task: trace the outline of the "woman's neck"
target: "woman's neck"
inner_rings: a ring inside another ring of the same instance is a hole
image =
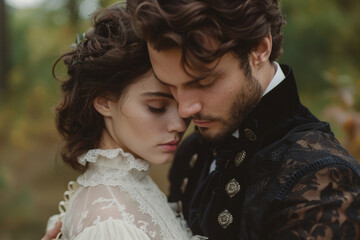
[[[103,130],[101,138],[99,144],[98,148],[103,149],[110,149],[123,148],[118,144],[117,144],[116,140],[111,136],[107,130]],[[125,149],[124,150],[125,152]]]

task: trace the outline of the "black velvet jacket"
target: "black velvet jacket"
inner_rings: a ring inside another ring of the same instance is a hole
[[[328,124],[317,119],[300,103],[294,78],[290,67],[281,65],[286,79],[264,97],[239,127],[239,138],[230,137],[220,146],[212,146],[204,143],[194,134],[187,138],[180,147],[174,161],[169,178],[171,183],[169,201],[174,202],[181,201],[183,213],[194,234],[204,235],[212,239],[252,239],[309,239],[356,239],[360,239],[360,165],[340,145],[332,133]],[[209,167],[213,159],[216,159],[216,170],[209,174]]]

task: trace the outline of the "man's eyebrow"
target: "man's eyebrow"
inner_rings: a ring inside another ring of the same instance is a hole
[[[162,92],[144,92],[146,93],[142,93],[141,95],[147,97],[163,97],[171,99],[174,99],[173,95],[171,94],[166,93]]]
[[[189,81],[184,84],[185,86],[189,86],[194,84],[209,77],[216,77],[222,74],[221,73],[220,71],[214,71],[210,74],[207,74],[204,76],[193,78],[193,79]],[[158,77],[153,70],[153,74],[156,79],[162,84],[169,87],[173,86],[173,85],[166,83],[159,78]]]
[[[171,85],[169,84],[164,82],[160,79],[158,77],[153,70],[153,74],[156,79],[157,80],[162,84],[169,87],[173,85]]]

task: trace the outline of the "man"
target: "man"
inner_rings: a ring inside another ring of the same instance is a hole
[[[148,43],[149,54],[155,76],[162,83],[169,86],[179,105],[179,114],[184,118],[191,118],[196,127],[195,133],[184,141],[179,150],[170,173],[171,186],[169,200],[181,203],[182,211],[194,234],[204,235],[212,239],[360,239],[360,166],[339,144],[333,135],[328,124],[317,119],[300,103],[291,67],[275,63],[281,51],[283,17],[276,0],[128,0],[128,5],[136,18],[135,25],[139,33]]]

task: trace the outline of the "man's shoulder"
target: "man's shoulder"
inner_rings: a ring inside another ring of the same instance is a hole
[[[322,159],[326,159],[330,158],[337,159],[341,159],[345,160],[349,162],[357,162],[349,153],[339,142],[335,137],[332,132],[321,131],[317,129],[310,129],[312,130],[301,131],[291,134],[284,140],[282,144],[282,148],[287,148],[283,156],[283,160],[290,159],[306,164]]]
[[[256,179],[253,181],[255,193],[260,186],[267,186],[276,198],[281,199],[287,195],[288,191],[298,183],[302,179],[312,178],[317,173],[330,168],[340,174],[353,176],[360,181],[360,165],[337,140],[331,132],[316,128],[309,128],[298,131],[294,131],[276,143],[259,153],[253,158],[249,167],[249,171],[252,179]]]
[[[349,153],[339,142],[331,131],[328,123],[318,121],[320,122],[306,123],[294,128],[290,131],[282,138],[275,142],[274,142],[260,150],[260,154],[265,160],[270,160],[275,163],[280,163],[286,160],[290,159],[295,162],[306,164],[316,160],[331,157],[345,159],[352,162],[356,161]]]
[[[360,177],[360,165],[338,141],[331,132],[326,132],[315,129],[297,132],[296,132],[286,137],[273,151],[269,153],[271,160],[275,162],[277,166],[279,176],[284,179],[295,181],[309,173],[318,171],[324,168],[333,167],[350,170]]]

